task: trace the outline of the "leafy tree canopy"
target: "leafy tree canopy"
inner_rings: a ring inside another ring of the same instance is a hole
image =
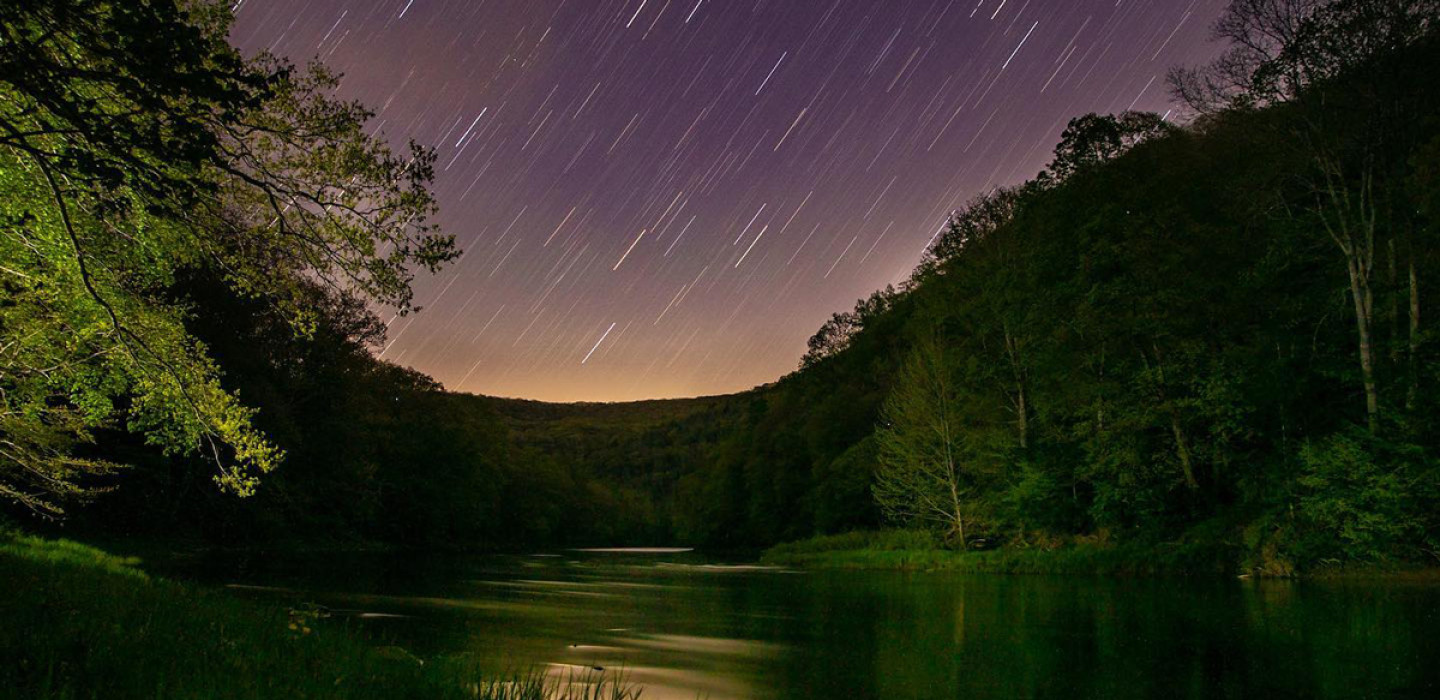
[[[412,143],[401,152],[361,128],[371,115],[363,106],[332,97],[339,78],[317,65],[302,71],[274,56],[242,57],[226,40],[231,16],[226,5],[208,0],[17,0],[0,6],[0,313],[0,495],[35,509],[58,513],[57,495],[82,493],[81,475],[115,466],[74,456],[74,446],[99,427],[122,422],[172,453],[202,449],[217,465],[220,485],[244,495],[283,455],[252,424],[253,411],[222,384],[220,369],[185,326],[194,310],[172,291],[178,275],[186,269],[213,269],[235,293],[269,302],[302,335],[316,325],[309,284],[317,280],[336,292],[410,312],[412,270],[433,270],[456,256],[453,241],[430,225],[433,153]]]

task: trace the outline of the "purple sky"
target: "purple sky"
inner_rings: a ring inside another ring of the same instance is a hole
[[[1165,75],[1170,66],[1201,62],[1216,52],[1207,31],[1225,0],[239,0],[233,38],[246,51],[270,49],[302,63],[316,56],[345,75],[341,95],[362,100],[378,112],[374,126],[397,142],[412,138],[438,148],[439,222],[467,251],[459,263],[417,284],[418,315],[393,320],[384,358],[425,371],[453,390],[551,400],[622,400],[731,392],[774,380],[797,367],[807,339],[827,317],[878,288],[905,278],[949,212],[984,190],[1028,179],[1042,168],[1067,119],[1084,113],[1171,109]]]

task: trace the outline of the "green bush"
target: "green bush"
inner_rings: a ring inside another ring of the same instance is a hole
[[[1307,562],[1349,561],[1378,562],[1402,558],[1427,545],[1434,516],[1425,505],[1434,502],[1436,466],[1419,448],[1393,445],[1373,438],[1357,429],[1344,432],[1302,447],[1296,515],[1303,532],[1297,544],[1297,556]]]

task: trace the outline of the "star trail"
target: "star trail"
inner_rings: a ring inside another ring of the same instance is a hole
[[[809,337],[830,314],[908,275],[948,213],[983,191],[1029,179],[1042,168],[1067,121],[1086,112],[1172,111],[1164,76],[1172,65],[1200,63],[1215,54],[1207,30],[1226,0],[239,0],[232,38],[247,52],[270,50],[301,63],[317,58],[345,75],[339,93],[377,111],[370,127],[399,143],[412,138],[437,149],[438,222],[466,251],[458,263],[416,284],[420,314],[391,319],[383,358],[427,372],[452,390],[560,401],[609,401],[731,392],[775,380],[796,367]]]

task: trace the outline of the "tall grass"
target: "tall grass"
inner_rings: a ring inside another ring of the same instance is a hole
[[[522,675],[508,681],[473,684],[470,690],[476,697],[495,700],[639,700],[642,690],[628,683],[622,673],[616,674],[593,670],[578,672],[572,670],[563,675],[557,676],[534,672]]]
[[[296,698],[523,700],[636,700],[642,692],[620,675],[595,671],[553,676],[537,670],[498,676],[487,674],[471,657],[459,656],[420,660],[406,653],[376,649],[344,628],[298,618],[288,609],[230,597],[226,593],[147,576],[132,561],[84,545],[0,533],[0,697],[41,700],[210,698],[244,700]]]
[[[943,542],[931,531],[919,530],[888,529],[875,531],[864,530],[832,535],[825,535],[788,543],[779,544],[766,551],[765,556],[770,559],[817,554],[826,552],[883,551],[933,551],[943,549]]]

